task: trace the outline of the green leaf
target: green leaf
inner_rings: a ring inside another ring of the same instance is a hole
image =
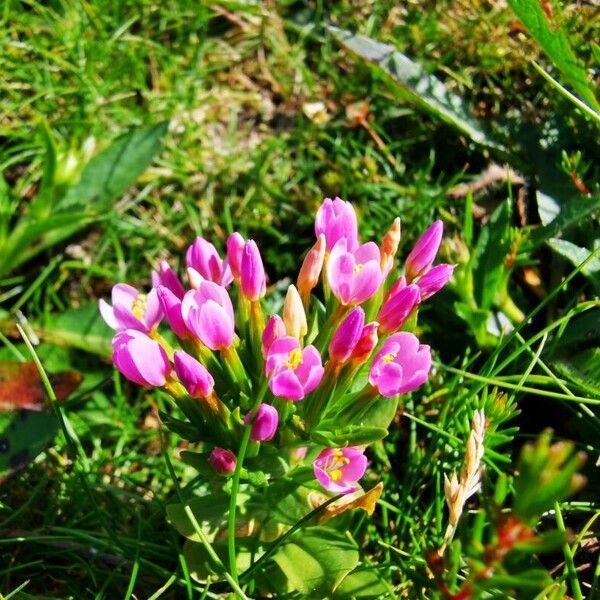
[[[385,582],[374,568],[363,568],[352,572],[341,583],[332,596],[334,600],[349,600],[355,598],[380,598],[385,597],[389,590]]]
[[[579,64],[564,30],[558,26],[558,20],[551,24],[545,13],[539,0],[508,0],[509,4],[517,16],[553,63],[560,71],[565,82],[591,107],[598,111],[600,110],[600,104],[597,99],[591,84],[588,80],[585,68]]]
[[[570,262],[576,267],[589,258],[592,253],[590,250],[578,246],[567,240],[556,238],[550,238],[547,243],[550,247],[561,256]],[[596,287],[600,289],[600,254],[598,254],[590,260],[585,267],[581,269],[581,273],[590,279]]]
[[[86,206],[93,202],[95,210],[101,211],[107,208],[112,201],[120,196],[130,188],[142,172],[149,166],[160,147],[161,140],[168,128],[168,122],[163,122],[156,125],[140,127],[120,137],[105,150],[89,161],[82,173],[79,182],[68,191],[56,208],[63,210]]]
[[[109,328],[101,317],[96,303],[90,303],[80,308],[74,309],[55,315],[49,316],[43,325],[34,325],[34,330],[40,338],[49,343],[76,348],[108,358],[112,352],[111,341],[114,332]]]
[[[322,429],[311,432],[311,439],[318,444],[329,446],[335,446],[358,445],[369,444],[384,438],[388,433],[387,428],[374,426],[350,425],[350,426],[339,429],[334,432]],[[327,423],[322,424],[327,426]]]
[[[184,547],[184,554],[191,576],[197,581],[203,583],[207,581],[218,581],[224,579],[224,569],[220,568],[213,562],[205,548],[202,544],[186,540]],[[252,539],[247,543],[240,539],[236,544],[236,562],[238,574],[250,567],[252,560],[263,552],[257,547],[256,540]],[[228,565],[228,556],[226,539],[213,543],[213,548],[221,560],[224,565]]]
[[[600,348],[592,348],[575,353],[565,354],[552,361],[552,365],[559,373],[563,377],[575,384],[585,392],[593,397],[600,397]]]
[[[492,215],[488,224],[482,228],[473,256],[473,286],[475,298],[478,306],[484,309],[490,309],[493,305],[496,296],[507,273],[505,261],[510,251],[511,243],[510,208],[510,204],[508,200],[498,206]]]
[[[212,543],[219,532],[226,528],[229,503],[229,497],[224,494],[211,494],[210,496],[196,497],[189,500],[187,504],[190,508],[199,525],[201,530]],[[169,504],[166,509],[168,521],[175,527],[180,534],[195,542],[201,542],[194,526],[185,511],[186,504],[181,503]]]
[[[488,135],[483,124],[471,115],[467,107],[459,96],[450,93],[440,80],[426,72],[424,68],[397,50],[394,46],[378,42],[366,36],[354,34],[330,25],[329,30],[337,41],[350,51],[373,64],[378,70],[392,79],[402,90],[403,96],[454,127],[477,144],[500,151],[506,151],[501,145]]]
[[[291,589],[307,595],[312,598],[322,598],[331,595],[350,572],[355,569],[359,561],[359,552],[355,545],[347,536],[332,529],[324,527],[314,527],[296,532],[287,543],[283,544],[272,558],[285,575]]]
[[[0,484],[13,473],[25,466],[30,462],[48,446],[50,445],[58,430],[58,424],[55,416],[52,412],[40,411],[24,411],[0,413]]]

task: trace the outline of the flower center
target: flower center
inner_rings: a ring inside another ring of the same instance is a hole
[[[350,463],[350,459],[343,455],[342,451],[338,449],[334,451],[334,454],[329,457],[325,466],[325,470],[329,475],[333,481],[338,481],[343,478],[343,473],[342,468],[346,465]]]
[[[354,275],[358,275],[360,273],[364,266],[364,264],[360,263],[356,263],[353,270]]]
[[[300,365],[302,364],[303,360],[302,353],[300,349],[296,348],[289,353],[288,358],[288,362],[285,363],[286,366],[292,369],[296,369]]]
[[[389,353],[385,355],[384,355],[382,359],[385,363],[393,362],[397,355],[396,353]]]
[[[145,294],[139,294],[132,304],[132,312],[135,317],[140,319],[143,318],[147,307],[146,296]]]

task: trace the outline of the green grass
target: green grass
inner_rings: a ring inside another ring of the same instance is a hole
[[[82,156],[84,145],[104,148],[126,128],[171,120],[160,157],[99,224],[23,266],[0,282],[1,306],[7,311],[21,310],[32,323],[52,323],[54,315],[105,296],[117,280],[148,286],[150,268],[163,256],[178,264],[195,234],[202,234],[222,248],[227,234],[236,228],[259,240],[272,285],[295,274],[299,257],[313,240],[312,218],[323,197],[337,195],[357,203],[364,237],[380,236],[397,214],[402,217],[401,257],[433,218],[444,217],[451,238],[462,234],[465,201],[447,196],[452,186],[469,180],[487,165],[491,157],[464,141],[456,132],[402,100],[387,80],[340,48],[324,31],[327,21],[393,44],[444,81],[503,141],[512,140],[518,125],[545,126],[548,139],[559,138],[566,153],[583,152],[582,179],[594,192],[600,173],[596,130],[567,103],[527,61],[531,58],[548,66],[535,43],[517,28],[512,12],[479,2],[353,3],[224,3],[68,0],[45,2],[6,0],[0,9],[0,170],[10,190],[11,214],[22,214],[37,191],[43,168],[42,124],[47,123],[59,150],[59,166],[68,182],[67,154]],[[86,375],[82,388],[63,405],[70,441],[61,432],[50,449],[0,489],[0,593],[15,598],[221,598],[230,590],[223,582],[205,586],[191,579],[178,534],[165,522],[165,506],[179,495],[167,458],[184,486],[195,473],[176,458],[183,441],[161,429],[156,411],[168,408],[166,397],[130,386],[93,354],[42,344],[38,353],[49,372],[72,367]],[[480,504],[491,512],[499,472],[511,474],[522,442],[550,425],[588,454],[588,486],[577,501],[560,506],[568,527],[580,532],[598,513],[598,479],[592,466],[599,450],[597,397],[558,367],[574,357],[560,353],[557,327],[575,322],[578,302],[589,299],[592,314],[599,309],[589,282],[579,275],[564,283],[572,268],[546,248],[525,250],[525,261],[537,267],[548,295],[542,306],[531,287],[512,276],[509,290],[525,314],[538,311],[531,324],[493,349],[479,350],[465,322],[456,317],[453,292],[445,292],[423,311],[424,338],[438,353],[435,376],[371,456],[386,490],[373,519],[357,516],[348,526],[364,542],[360,552],[394,585],[395,593],[416,597],[419,583],[428,583],[425,556],[444,534],[443,474],[461,468],[472,410],[485,405],[495,422],[522,414],[499,428],[522,427],[493,438],[486,456],[488,486]],[[556,7],[556,17],[570,33],[577,55],[589,69],[596,68],[588,47],[600,24],[592,5]],[[566,549],[567,567],[554,573],[557,580],[572,581],[573,565],[590,564],[580,575],[585,592],[598,577],[597,554]],[[490,531],[477,514],[465,514],[463,545],[472,554],[481,549]],[[364,101],[369,102],[369,123],[381,142],[347,116],[347,106]],[[597,219],[590,218],[573,233],[573,240],[589,248],[598,236]],[[474,199],[488,209],[513,191],[501,183]],[[302,109],[307,102],[324,102],[327,120],[314,123]],[[573,349],[594,347],[597,337],[574,333]],[[562,552],[545,560],[550,569],[563,560]],[[3,331],[16,343],[13,327]],[[591,523],[589,539],[597,532],[597,523]],[[528,202],[535,203],[533,181]]]

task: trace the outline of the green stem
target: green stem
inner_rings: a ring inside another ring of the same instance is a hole
[[[563,547],[563,551],[565,559],[565,564],[568,575],[572,593],[575,600],[583,600],[583,597],[576,569],[575,567],[573,553],[568,541],[566,541]],[[559,531],[566,536],[566,530],[559,503],[555,502],[555,510],[557,526]]]
[[[246,428],[243,434],[237,458],[235,470],[233,474],[229,507],[228,520],[228,549],[229,567],[232,577],[236,584],[238,582],[235,541],[236,521],[237,497],[239,492],[240,478],[244,460],[248,446],[252,429],[252,425],[258,408],[263,399],[266,392],[268,381],[264,379],[251,412],[252,416],[249,424]]]

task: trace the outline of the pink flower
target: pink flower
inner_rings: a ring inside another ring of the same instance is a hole
[[[197,237],[193,244],[189,247],[186,253],[186,266],[194,269],[198,272],[206,279],[224,286],[229,285],[233,279],[231,271],[228,267],[222,260],[213,244],[201,237]]]
[[[118,331],[133,329],[147,333],[156,328],[163,316],[156,292],[153,288],[147,295],[140,292],[130,285],[121,283],[116,285],[112,289],[112,306],[100,298],[99,305],[100,313],[110,327]]]
[[[369,374],[369,382],[376,387],[381,395],[391,397],[398,394],[411,392],[419,387],[427,380],[431,366],[431,355],[429,345],[420,345],[417,337],[411,333],[405,332],[400,332],[394,334],[387,339],[373,361]]]
[[[422,301],[428,299],[444,287],[451,278],[456,265],[444,264],[440,264],[433,267],[424,275],[419,278],[417,285],[420,291],[421,299]]]
[[[335,449],[329,448],[322,451],[312,464],[315,476],[319,482],[326,490],[336,494],[346,494],[359,490],[360,486],[355,485],[365,473],[367,465],[367,460],[360,448],[352,447]]]
[[[345,363],[350,357],[362,335],[365,318],[364,310],[360,307],[355,307],[346,317],[335,332],[329,345],[329,355],[332,361],[339,363]]]
[[[332,291],[343,305],[359,304],[369,299],[378,290],[384,279],[380,264],[380,250],[374,242],[365,243],[352,252],[347,250],[347,242],[343,237],[335,245],[331,252],[327,267],[327,277]]]
[[[248,240],[244,247],[241,265],[241,287],[243,295],[249,300],[256,301],[263,297],[266,291],[266,277],[260,253],[256,244],[253,240]]]
[[[216,473],[225,475],[233,473],[235,470],[237,461],[235,455],[229,450],[217,447],[215,447],[211,452],[208,459],[210,465]]]
[[[362,365],[366,363],[378,342],[378,331],[379,323],[375,321],[364,326],[360,337],[352,352],[350,359],[354,365]]]
[[[406,285],[406,280],[402,276],[392,287],[377,316],[377,320],[380,324],[379,332],[384,333],[389,333],[397,330],[402,326],[413,310],[420,302],[420,291],[418,286],[414,284]]]
[[[282,319],[277,315],[272,315],[269,319],[264,330],[262,337],[262,353],[264,358],[266,358],[269,350],[273,342],[278,339],[287,335],[285,325]]]
[[[159,267],[158,271],[152,271],[152,279],[153,287],[156,288],[163,286],[170,290],[180,301],[185,294],[185,290],[180,280],[175,272],[165,260],[159,262]]]
[[[275,407],[267,404],[260,404],[253,422],[250,436],[253,441],[268,441],[272,439],[276,433],[279,421],[278,413]],[[244,424],[247,426],[250,424],[252,413],[249,411],[244,420]]]
[[[314,346],[307,346],[302,350],[297,339],[289,335],[275,340],[272,344],[268,352],[265,368],[266,373],[269,378],[269,387],[273,395],[293,401],[301,400],[318,386],[321,381],[324,372],[320,354]]]
[[[337,242],[341,239],[346,239],[348,251],[354,251],[358,246],[358,229],[356,213],[351,203],[342,200],[337,197],[333,200],[326,198],[318,209],[315,220],[315,233],[318,238],[320,234],[325,234],[327,251],[331,251]]]
[[[156,289],[160,304],[166,320],[169,326],[176,335],[182,339],[188,337],[189,332],[183,320],[181,312],[182,300],[175,295],[172,290],[165,286],[159,285]]]
[[[153,340],[145,334],[137,330],[130,329],[116,334],[112,341],[113,351],[113,362],[119,371],[128,379],[142,386],[154,386],[159,387],[164,385],[171,370],[170,364],[166,353],[159,343]]]
[[[437,254],[441,242],[443,231],[443,224],[441,220],[437,220],[431,225],[419,239],[410,253],[406,260],[406,279],[410,282],[417,277],[423,275],[429,271]]]
[[[210,373],[203,365],[190,355],[183,351],[176,351],[174,354],[174,365],[175,371],[179,380],[191,397],[199,399],[202,398],[208,398],[212,393],[214,385],[214,380]]]
[[[191,290],[186,293],[182,302],[181,312],[184,323],[190,332],[199,339],[211,350],[224,349],[229,347],[233,343],[234,329],[234,315],[232,303],[225,288],[213,282],[205,280],[201,282],[198,290]]]
[[[227,245],[227,262],[235,279],[239,280],[241,276],[242,260],[244,249],[246,242],[239,232],[235,232],[228,237],[226,245]]]

